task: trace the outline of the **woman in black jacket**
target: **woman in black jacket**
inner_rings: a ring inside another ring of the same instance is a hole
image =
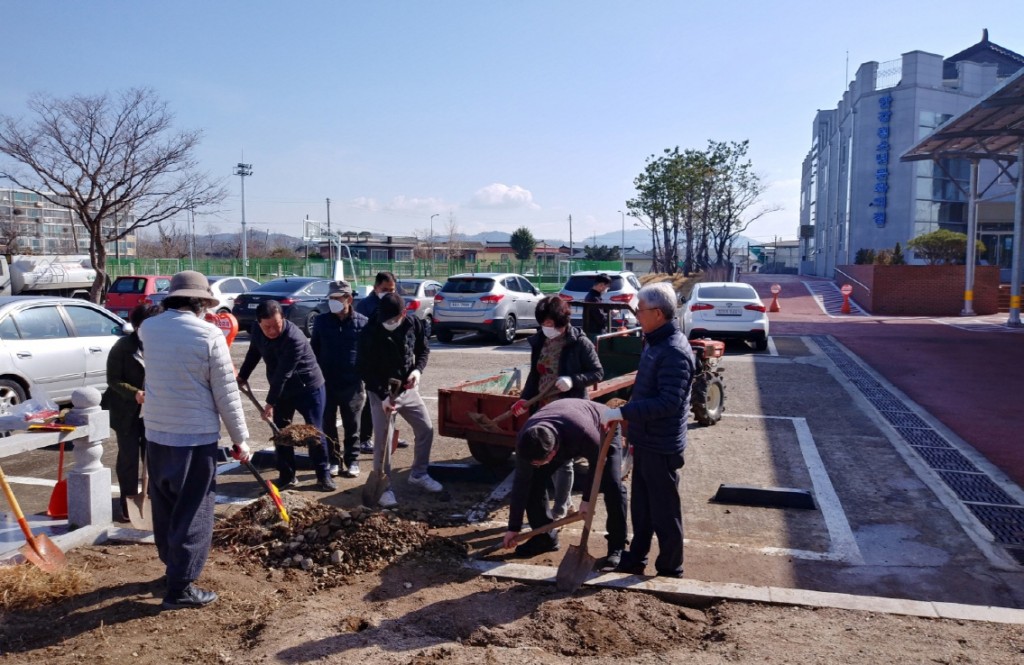
[[[535,312],[541,330],[528,339],[531,349],[531,366],[520,400],[511,407],[515,415],[526,414],[526,401],[540,394],[546,395],[535,406],[535,410],[557,399],[569,397],[586,399],[588,386],[601,382],[604,374],[594,345],[579,328],[570,325],[571,310],[567,302],[553,294],[538,302]],[[570,495],[573,482],[573,459],[569,461],[554,474],[554,492],[552,518],[557,519],[567,514],[572,505]]]
[[[129,313],[129,321],[134,329],[132,333],[116,341],[108,355],[106,369],[108,386],[102,401],[103,407],[109,411],[110,425],[116,435],[118,447],[115,468],[120,491],[121,522],[128,522],[127,500],[138,493],[140,459],[144,461],[146,444],[145,429],[141,415],[141,409],[145,398],[144,385],[145,374],[141,342],[138,336],[138,330],[144,320],[160,312],[159,305],[138,305]]]

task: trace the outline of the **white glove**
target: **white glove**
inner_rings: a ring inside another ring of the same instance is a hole
[[[610,427],[612,423],[623,420],[620,408],[609,408],[602,412],[600,425],[607,427]]]
[[[417,389],[420,381],[421,373],[419,369],[414,369],[410,374],[404,386],[406,390],[413,390]]]
[[[560,392],[566,392],[572,388],[573,382],[570,376],[560,376],[555,383],[555,388]]]
[[[382,407],[385,414],[388,415],[392,412],[397,411],[397,406],[393,402],[391,397],[388,397],[381,401]]]
[[[233,458],[241,462],[249,462],[251,459],[251,451],[247,443],[243,441],[240,443],[234,443],[232,449],[231,454]]]

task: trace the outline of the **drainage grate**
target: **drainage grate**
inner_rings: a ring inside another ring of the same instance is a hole
[[[1018,504],[986,475],[937,470],[937,472],[951,489],[956,493],[961,500],[968,502],[1008,505]]]
[[[895,427],[896,431],[901,435],[904,440],[914,446],[922,446],[951,449],[952,445],[943,437],[933,430],[929,429],[924,430],[911,428]]]
[[[893,425],[906,428],[931,429],[929,425],[921,418],[915,414],[906,412],[898,412],[884,411],[880,414]]]
[[[909,408],[901,401],[893,397],[869,397],[869,402],[880,411],[903,412],[910,412]]]
[[[950,448],[937,448],[912,446],[913,450],[924,459],[931,468],[938,470],[942,470],[979,473],[979,471],[971,461],[958,451]]]
[[[1024,508],[1017,507],[984,506],[968,504],[968,508],[986,527],[1001,544],[1019,546],[1024,546]]]

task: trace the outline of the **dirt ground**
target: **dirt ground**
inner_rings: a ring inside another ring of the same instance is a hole
[[[199,583],[221,595],[217,603],[202,609],[160,611],[162,567],[152,545],[118,542],[69,551],[67,568],[83,581],[82,589],[60,601],[33,608],[17,607],[13,594],[2,598],[0,620],[0,663],[110,663],[148,665],[168,663],[482,663],[735,663],[1019,663],[1024,661],[1024,627],[928,619],[826,609],[812,609],[729,602],[693,608],[644,593],[589,589],[566,595],[549,586],[498,581],[480,576],[464,567],[466,545],[440,534],[446,530],[415,519],[423,514],[338,508],[285,493],[292,525],[278,525],[268,504],[257,502],[218,521],[215,549]]]

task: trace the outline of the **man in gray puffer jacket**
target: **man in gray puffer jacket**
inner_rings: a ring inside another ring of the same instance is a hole
[[[212,540],[216,485],[216,465],[221,419],[233,444],[236,459],[249,460],[248,433],[230,354],[224,335],[216,326],[199,318],[206,307],[217,306],[205,276],[191,270],[173,275],[168,296],[163,303],[167,311],[145,321],[138,333],[145,351],[146,370],[143,415],[146,429],[149,494],[152,504],[154,537],[161,561],[165,564],[167,590],[161,607],[168,609],[203,606],[217,599],[217,594],[194,585],[206,563]]]

